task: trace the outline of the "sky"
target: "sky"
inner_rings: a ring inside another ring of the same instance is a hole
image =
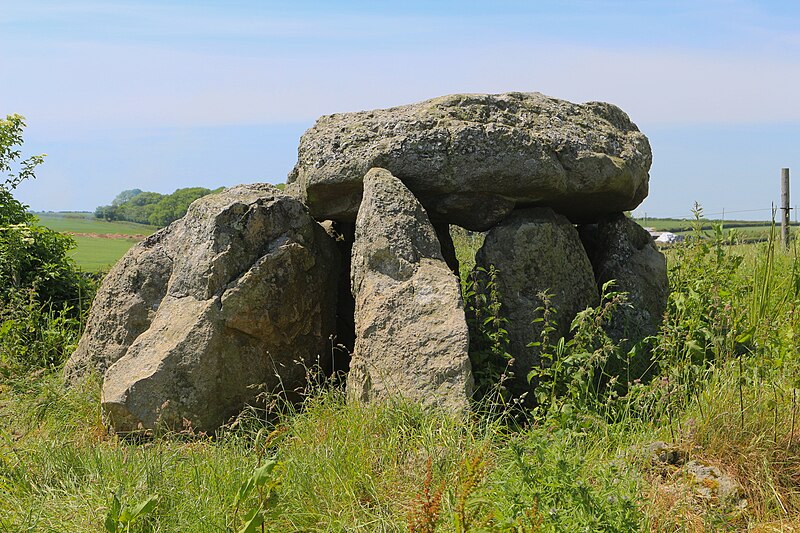
[[[24,154],[48,154],[36,180],[21,184],[15,195],[33,210],[88,210],[107,204],[122,190],[136,188],[164,193],[191,186],[217,187],[256,182],[282,183],[295,162],[299,137],[320,115],[395,106],[453,93],[539,92],[575,102],[606,101],[620,106],[650,139],[654,157],[650,175],[650,195],[634,214],[651,217],[689,217],[695,201],[716,218],[766,219],[780,195],[780,168],[792,168],[793,182],[800,183],[800,1],[736,0],[542,0],[226,1],[0,0],[0,114],[18,113],[26,117]],[[794,195],[800,205],[800,186]]]

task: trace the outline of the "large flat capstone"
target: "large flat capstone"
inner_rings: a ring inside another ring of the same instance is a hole
[[[289,176],[289,187],[305,201],[316,219],[354,220],[361,200],[363,177],[371,167],[384,167],[403,182],[424,205],[430,218],[480,231],[490,229],[516,207],[547,206],[576,223],[595,222],[601,215],[635,209],[647,195],[651,154],[649,142],[621,109],[608,103],[594,102],[576,104],[535,93],[508,93],[496,95],[464,94],[446,96],[389,109],[322,116],[300,141],[297,164]]]

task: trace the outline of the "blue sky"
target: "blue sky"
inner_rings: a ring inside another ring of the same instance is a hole
[[[256,181],[282,182],[295,161],[298,139],[319,115],[397,105],[456,92],[536,91],[577,102],[604,100],[620,105],[650,138],[654,153],[650,196],[636,213],[651,216],[687,216],[694,201],[701,202],[708,213],[726,212],[726,218],[765,218],[779,195],[779,168],[789,167],[800,180],[800,2],[736,0],[652,1],[533,0],[357,1],[77,1],[0,0],[0,114],[19,113],[27,117],[25,152],[49,154],[37,180],[20,186],[17,196],[36,210],[92,210],[129,187],[166,192],[185,186],[217,186]]]

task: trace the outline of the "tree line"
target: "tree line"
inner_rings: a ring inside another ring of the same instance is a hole
[[[195,200],[203,196],[223,190],[222,187],[213,190],[201,187],[179,188],[171,194],[164,195],[139,189],[126,190],[117,195],[110,205],[97,207],[93,215],[97,218],[110,221],[126,221],[163,227],[184,216],[190,204]]]

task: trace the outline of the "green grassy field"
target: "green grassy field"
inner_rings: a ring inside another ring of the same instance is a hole
[[[78,246],[69,254],[83,270],[91,272],[108,269],[143,237],[152,234],[158,227],[127,222],[112,222],[96,219],[91,213],[75,212],[62,212],[58,213],[35,213],[41,224],[56,231],[72,234]]]
[[[134,245],[139,241],[134,238],[103,238],[79,236],[73,236],[77,244],[75,249],[70,252],[70,255],[84,271],[95,272],[102,270],[107,270],[117,261]]]
[[[129,235],[141,235],[146,236],[159,229],[154,226],[118,221],[111,222],[97,219],[91,213],[77,212],[61,212],[57,213],[35,213],[41,224],[58,232]]]
[[[644,227],[651,228],[657,231],[668,231],[676,233],[681,232],[691,231],[695,222],[693,219],[638,218],[636,217],[635,221]],[[711,230],[714,223],[722,223],[725,229],[750,230],[767,230],[773,225],[771,221],[728,220],[727,220],[702,220],[702,229],[707,230]],[[793,221],[792,226],[798,227]]]

